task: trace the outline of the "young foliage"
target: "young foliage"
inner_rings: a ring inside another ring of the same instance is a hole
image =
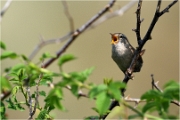
[[[65,63],[73,60],[77,58],[75,57],[71,54],[66,54],[64,55],[63,55],[59,58],[58,63],[59,67],[62,68],[62,65]]]
[[[1,54],[0,59],[1,60],[5,60],[3,59],[9,58],[14,59],[18,57],[18,56],[15,52],[9,51],[5,51]]]
[[[100,115],[100,116],[108,112],[108,109],[111,102],[111,99],[114,99],[120,101],[121,99],[121,95],[120,90],[121,88],[125,88],[125,84],[121,82],[116,82],[112,81],[112,79],[107,80],[106,78],[105,83],[105,84],[98,85],[93,87],[92,88],[89,92],[89,97],[91,98],[95,98],[96,100],[96,108],[93,109]]]
[[[41,61],[48,58],[55,58],[55,55],[52,55],[48,52],[44,52],[46,53],[43,53],[40,59],[40,61]]]
[[[6,47],[5,42],[4,44],[1,40],[0,42],[0,47],[4,50],[6,50]]]
[[[173,81],[171,81],[167,83],[164,87],[164,92],[161,92],[156,90],[156,91],[154,90],[150,90],[143,94],[141,97],[142,100],[146,100],[147,101],[145,105],[143,106],[142,111],[144,113],[149,112],[153,112],[157,111],[161,117],[165,119],[169,119],[169,117],[173,117],[168,115],[170,103],[173,99],[179,100],[179,84]]]
[[[0,119],[4,119],[2,120],[6,119],[6,115],[5,112],[6,114],[6,109],[5,105],[1,100],[0,107],[0,113],[1,111]]]
[[[57,86],[55,88],[51,90],[47,97],[45,99],[46,104],[50,105],[48,106],[53,106],[60,110],[65,110],[65,109],[62,104],[61,101],[63,99],[63,95],[62,88]]]

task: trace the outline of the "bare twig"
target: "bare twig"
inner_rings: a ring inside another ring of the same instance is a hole
[[[28,103],[29,111],[29,116],[31,116],[32,110],[32,100],[31,96],[30,89],[29,85],[27,85],[26,89],[29,101],[28,99]]]
[[[60,50],[56,53],[56,57],[54,58],[49,59],[45,64],[44,68],[45,66],[45,68],[47,67],[60,56],[61,56],[62,53],[65,52],[65,51],[78,36],[82,33],[89,27],[99,18],[111,8],[114,4],[115,0],[111,0],[108,5],[93,17],[86,23],[83,25],[73,33],[73,35]]]
[[[176,105],[180,106],[180,102],[176,100],[171,100],[171,104],[172,103]]]
[[[158,81],[156,82],[155,83],[153,74],[151,75],[152,79],[152,85],[154,89],[154,86],[157,90],[163,93],[163,90],[160,89],[158,85]],[[180,102],[175,100],[171,100],[171,103],[175,104],[179,106],[180,106]]]
[[[142,4],[142,0],[139,0],[138,7],[136,13],[137,20],[136,24],[136,28],[135,33],[136,31],[137,40],[138,46],[140,42],[139,41],[141,40],[140,29],[141,22],[140,17],[141,8]]]
[[[131,98],[128,96],[123,99],[127,102],[134,102],[135,103],[135,107],[141,102],[147,102],[144,100],[142,100],[138,98]]]
[[[137,1],[138,0],[131,0],[130,2],[118,10],[115,11],[107,14],[103,16],[91,25],[89,28],[93,28],[105,21],[111,18],[116,17],[123,16],[125,12],[131,8]]]
[[[153,76],[155,75],[151,74],[152,82],[151,81],[152,86],[152,90],[154,90],[154,86],[153,85],[154,81],[154,77]]]
[[[68,6],[66,2],[66,1],[63,0],[62,3],[64,7],[64,10],[65,14],[67,17],[69,21],[71,33],[72,32],[74,31],[74,24],[73,19],[70,13],[69,12]]]
[[[34,50],[33,51],[28,58],[30,59],[28,60],[32,60],[41,48],[46,45],[51,44],[63,42],[65,40],[66,40],[72,36],[72,33],[70,32],[68,33],[62,37],[53,39],[45,40],[41,40],[39,44],[35,46]]]
[[[4,6],[1,11],[1,12],[0,23],[2,19],[2,17],[9,7],[12,1],[13,0],[7,0]]]
[[[2,91],[1,96],[0,94],[1,98],[1,102],[2,101],[11,94],[11,91]]]
[[[78,92],[78,96],[80,97],[84,97],[88,98],[90,97],[86,94],[84,94],[80,89]],[[64,87],[67,88],[69,90],[71,90],[71,87],[69,86]]]
[[[154,80],[154,76],[155,75],[151,74],[152,82],[151,81],[153,90],[154,88],[155,87],[158,91],[163,92],[158,86],[159,81],[155,82]]]

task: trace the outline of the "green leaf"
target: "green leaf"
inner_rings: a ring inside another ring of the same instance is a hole
[[[78,96],[78,92],[79,88],[78,90],[79,87],[76,85],[71,85],[71,92],[76,96]]]
[[[178,82],[171,80],[169,82],[164,85],[164,89],[170,87],[174,86],[179,87],[179,86]]]
[[[0,42],[0,47],[5,50],[6,49],[6,45],[1,41]]]
[[[26,65],[22,64],[16,64],[16,65],[12,67],[10,71],[11,71],[12,74],[14,72],[15,73],[21,69],[24,68],[26,68]]]
[[[120,87],[121,88],[125,88],[125,84],[124,84],[121,82],[110,82],[108,88],[108,90],[113,97],[117,100],[119,101],[121,97]]]
[[[149,110],[156,107],[156,103],[154,102],[148,102],[148,104],[145,104],[145,105],[142,110],[143,114],[144,113],[148,111],[151,111]]]
[[[75,59],[75,57],[71,54],[65,54],[67,55],[63,55],[59,58],[58,63],[58,64],[61,68],[63,64],[67,62]]]
[[[23,111],[26,109],[19,104],[16,105],[16,106],[18,110]]]
[[[46,96],[46,92],[44,91],[39,91],[39,93],[40,95],[45,97]]]
[[[1,100],[0,109],[0,114],[1,112],[0,119],[2,120],[6,119],[6,115],[5,112],[6,114],[6,109],[4,104]]]
[[[36,94],[34,92],[31,96],[32,98],[36,98]]]
[[[29,60],[25,55],[21,55],[21,57],[22,57],[24,61],[29,61]]]
[[[34,119],[38,120],[49,119],[52,119],[51,116],[50,116],[48,111],[44,109],[42,110],[41,110],[38,116],[36,116],[38,117]]]
[[[53,110],[54,109],[55,109],[54,105],[49,103],[49,101],[47,102],[46,100],[46,103],[44,107],[44,109],[45,109],[49,112]]]
[[[63,96],[62,89],[61,88],[56,86],[55,88],[51,90],[47,97],[46,96],[45,102],[51,106],[55,106],[57,108],[61,110],[65,110],[66,109],[62,106],[61,101]]]
[[[167,84],[165,84],[164,88],[164,92],[163,93],[164,97],[170,100],[174,99],[179,101],[180,100],[180,96],[179,91],[180,91],[179,84],[178,83],[174,81],[172,81],[168,82]]]
[[[17,102],[16,96],[12,96],[12,98],[7,99],[6,102],[8,102],[8,108],[10,109],[24,111],[25,110],[20,104],[19,102],[18,104],[18,100]]]
[[[1,60],[8,58],[14,59],[15,58],[19,56],[14,52],[10,51],[5,51],[1,54],[0,59]]]
[[[56,56],[55,55],[51,55],[49,52],[45,52],[45,54],[44,52],[40,59],[41,60],[43,60],[47,58],[55,58]]]
[[[20,86],[15,86],[12,90],[12,94],[15,95],[16,95],[17,91],[18,92],[20,88]]]
[[[0,79],[1,86],[1,90],[6,91],[10,91],[12,87],[11,86],[9,82],[9,80],[8,80],[4,77],[1,76],[1,81]]]
[[[106,86],[108,85],[100,84],[102,85],[94,86],[89,92],[89,94],[90,98],[94,98],[99,94],[102,92],[106,91],[108,87]]]
[[[133,114],[135,115],[129,115],[128,118],[130,120],[130,119],[134,119],[137,118],[135,119],[139,118],[139,115],[137,114]]]
[[[47,99],[51,99],[51,97],[56,96],[58,98],[62,98],[63,96],[62,88],[59,87],[55,87],[55,88],[51,90],[46,98]]]
[[[25,74],[26,72],[24,68],[20,69],[17,73],[18,76],[20,81],[25,80],[23,79],[27,78],[27,75]]]
[[[65,109],[62,104],[60,100],[62,100],[56,97],[51,98],[54,99],[52,101],[55,107],[60,110],[64,111]]]
[[[96,98],[96,109],[97,109],[99,114],[102,115],[107,112],[108,112],[108,109],[110,105],[110,100],[111,98],[105,93],[107,92],[103,92],[99,94],[98,94]]]
[[[11,98],[7,99],[6,102],[8,102],[8,108],[11,109],[16,110],[16,106],[15,108],[13,101],[12,102]]]
[[[141,96],[142,101],[144,99],[148,100],[146,101],[151,101],[156,98],[157,100],[161,95],[162,97],[162,93],[158,91],[152,90],[150,90],[148,91]]]

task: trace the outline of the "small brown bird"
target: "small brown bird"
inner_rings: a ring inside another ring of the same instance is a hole
[[[124,34],[120,33],[116,33],[112,34],[110,33],[112,38],[111,42],[112,46],[112,58],[116,63],[123,73],[125,74],[126,71],[129,67],[134,56],[135,50],[131,44],[129,42],[127,38]],[[143,64],[143,60],[141,56],[144,54],[145,50],[142,50],[138,59],[135,66],[134,71],[135,72],[140,72],[141,68]]]

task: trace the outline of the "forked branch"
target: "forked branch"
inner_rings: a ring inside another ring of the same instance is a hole
[[[143,39],[141,41],[140,31],[140,27],[142,20],[140,20],[140,14],[142,2],[142,0],[139,0],[137,9],[136,14],[137,18],[136,29],[134,31],[136,32],[137,42],[138,42],[138,46],[135,52],[134,56],[130,65],[126,72],[126,74],[123,80],[124,83],[127,84],[133,73],[136,63],[138,59],[141,54],[142,49],[147,41],[150,39],[151,39],[151,34],[154,27],[160,17],[161,16],[165,13],[169,11],[169,9],[179,0],[175,0],[168,5],[165,9],[160,12],[161,0],[158,0],[158,1],[155,14],[151,23]],[[116,100],[112,102],[110,107],[109,110],[112,111],[110,110],[114,108],[114,107],[119,105],[118,101],[116,101]],[[107,114],[102,116],[102,119],[105,119],[108,114],[107,112]],[[125,89],[123,89],[121,90],[123,97],[124,95]]]

